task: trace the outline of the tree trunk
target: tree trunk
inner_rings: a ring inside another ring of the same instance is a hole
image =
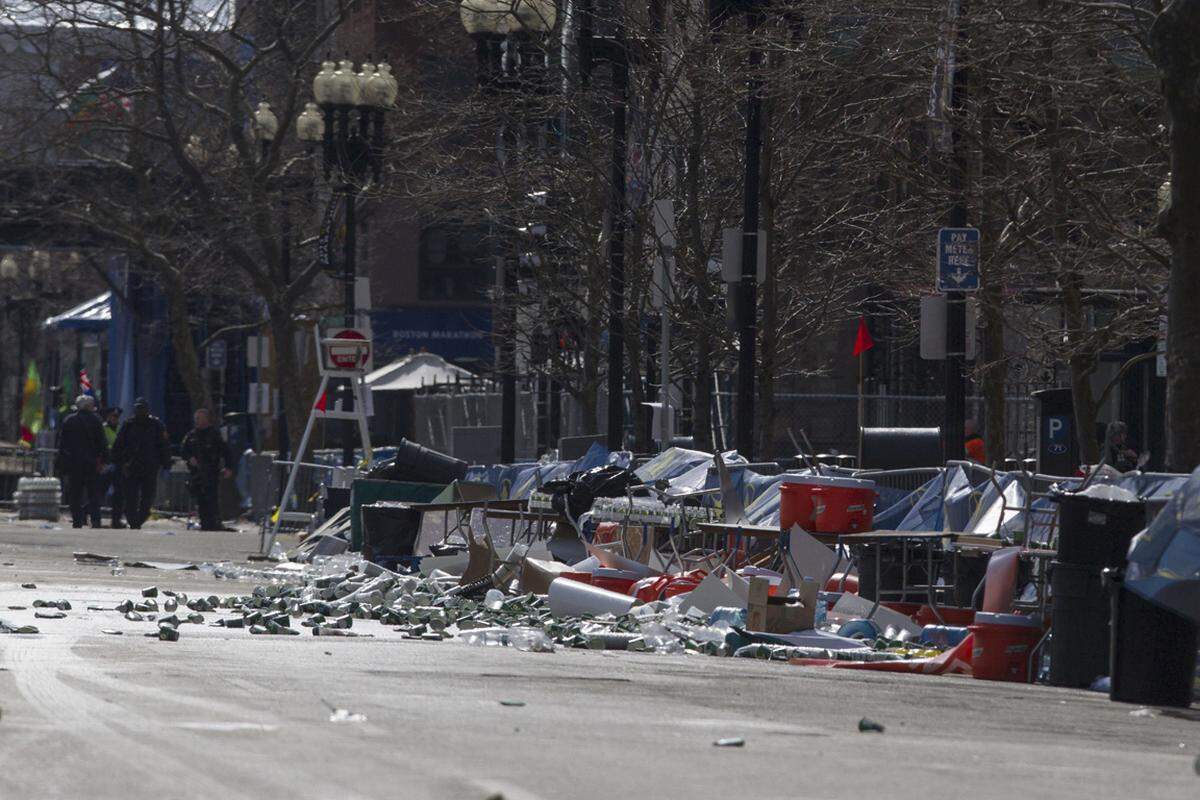
[[[693,393],[692,434],[696,449],[707,451],[715,449],[715,437],[713,432],[712,405],[714,396],[711,357],[711,349],[706,337],[697,342],[696,357],[696,373],[692,381]]]
[[[776,451],[774,437],[777,408],[775,400],[775,389],[779,359],[777,273],[773,250],[776,204],[771,182],[774,151],[771,120],[774,104],[771,99],[766,99],[762,107],[764,138],[761,156],[760,226],[766,238],[766,275],[762,287],[760,338],[759,345],[760,361],[757,380],[758,408],[756,451],[762,460],[772,458]]]
[[[189,319],[187,294],[183,285],[172,277],[161,282],[168,304],[168,323],[176,367],[189,397],[193,409],[207,408],[216,413],[209,387],[200,366],[200,360]]]
[[[1067,359],[1080,457],[1085,464],[1096,464],[1099,460],[1099,448],[1096,435],[1096,419],[1097,411],[1091,385],[1091,377],[1095,369],[1096,359],[1090,352],[1074,349]],[[1079,340],[1086,335],[1086,317],[1081,290],[1082,278],[1078,273],[1069,272],[1060,277],[1068,342],[1075,348],[1079,347]]]
[[[1007,426],[1005,392],[1008,370],[1004,339],[1004,322],[1001,287],[985,280],[980,295],[980,312],[983,318],[982,360],[984,365],[981,371],[980,380],[985,412],[984,431],[988,460],[991,465],[1002,464],[1008,454],[1006,436]]]
[[[1150,32],[1150,49],[1162,75],[1171,132],[1171,198],[1160,222],[1160,230],[1173,248],[1168,293],[1166,454],[1166,468],[1174,472],[1189,472],[1200,464],[1200,355],[1200,227],[1200,109],[1200,82],[1196,81],[1200,59],[1200,0],[1176,0],[1158,16]]]

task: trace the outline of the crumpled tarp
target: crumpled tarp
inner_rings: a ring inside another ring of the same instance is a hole
[[[1200,623],[1200,469],[1196,469],[1147,529],[1134,538],[1129,551],[1125,586],[1146,599],[1175,610]]]

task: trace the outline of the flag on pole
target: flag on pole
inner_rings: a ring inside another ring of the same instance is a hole
[[[28,368],[22,396],[20,427],[21,445],[29,447],[33,447],[36,435],[41,431],[43,424],[42,391],[40,376],[35,362],[31,362]]]
[[[860,319],[853,351],[853,355],[857,357],[874,347],[874,342],[866,325],[865,316]]]
[[[88,375],[86,368],[79,370],[78,383],[81,395],[89,396],[95,398],[95,395],[92,384]]]
[[[323,393],[314,406],[315,411],[325,412],[327,409],[327,394]]]

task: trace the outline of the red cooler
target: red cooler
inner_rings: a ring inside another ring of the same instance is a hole
[[[1041,624],[1034,618],[1022,615],[978,612],[975,616],[975,623],[968,627],[974,636],[973,653],[973,676],[978,679],[1015,682],[1030,682],[1029,655],[1042,637],[1043,631]]]
[[[876,496],[874,481],[842,477],[814,476],[796,476],[781,483],[780,529],[787,532],[795,524],[810,532],[851,533],[872,530],[874,505]]]

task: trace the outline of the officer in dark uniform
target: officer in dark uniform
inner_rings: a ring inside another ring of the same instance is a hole
[[[139,397],[134,403],[134,416],[121,426],[113,446],[113,460],[118,466],[123,481],[126,505],[125,512],[130,528],[139,529],[147,518],[156,495],[158,472],[170,468],[171,463],[166,430],[162,422],[151,414],[147,401]]]
[[[81,528],[90,520],[93,528],[101,528],[101,505],[104,486],[102,476],[108,456],[108,449],[101,419],[95,412],[96,404],[95,398],[81,394],[75,401],[75,411],[64,419],[58,432],[56,464],[58,474],[65,480],[68,503],[71,509],[73,528]]]
[[[233,530],[222,525],[219,514],[218,492],[220,477],[232,477],[232,459],[228,446],[217,429],[212,426],[212,418],[208,409],[198,409],[194,415],[194,428],[184,437],[180,453],[187,463],[190,473],[189,488],[197,504],[201,529],[210,531]]]

